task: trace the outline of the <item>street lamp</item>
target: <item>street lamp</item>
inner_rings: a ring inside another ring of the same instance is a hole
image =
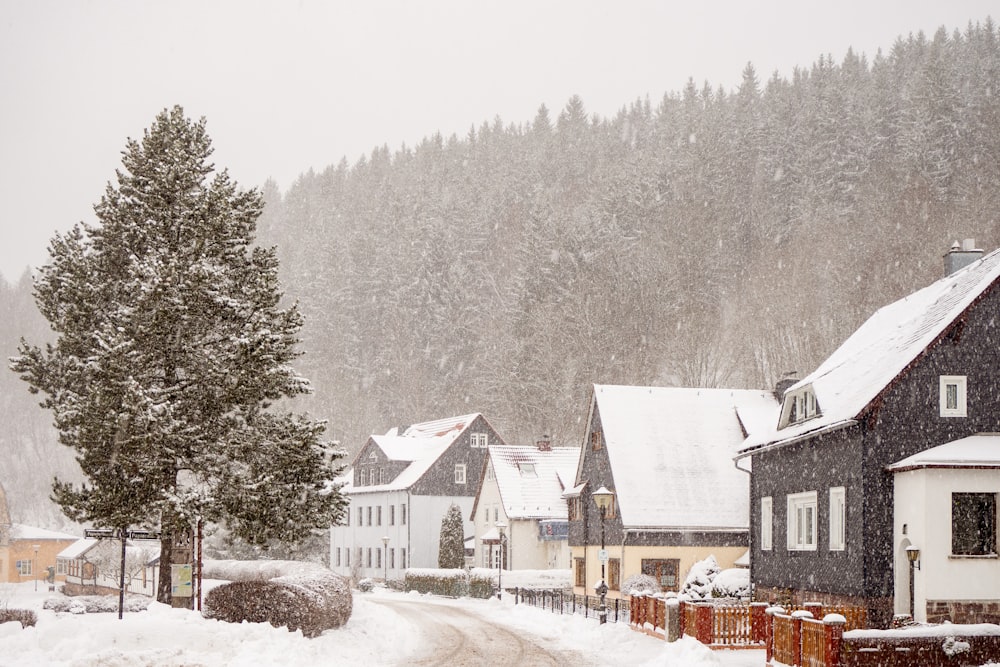
[[[34,558],[32,562],[32,573],[34,577],[34,589],[37,593],[37,589],[38,575],[37,568],[38,552],[40,548],[40,545],[37,544],[33,545],[34,554]]]
[[[390,540],[390,537],[386,535],[381,538],[383,545],[383,552],[384,574],[384,581],[387,586],[388,581],[387,577],[388,557],[387,546]]]
[[[593,492],[592,496],[600,511],[601,525],[601,549],[598,555],[601,565],[601,580],[595,591],[600,595],[599,621],[600,625],[606,623],[607,616],[606,595],[608,589],[605,577],[605,564],[607,560],[607,553],[605,547],[605,521],[608,510],[615,494],[602,485],[597,491]]]
[[[498,579],[497,598],[502,600],[502,587],[501,576],[504,552],[503,546],[505,537],[505,530],[507,526],[506,522],[502,521],[496,521],[495,526],[499,534],[498,543]]]

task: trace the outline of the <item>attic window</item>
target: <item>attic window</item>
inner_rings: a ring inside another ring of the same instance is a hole
[[[368,458],[373,461],[377,459],[377,455],[375,451],[373,449],[370,453]]]
[[[522,477],[537,477],[536,467],[534,463],[519,463],[519,470]]]
[[[940,385],[940,417],[967,417],[967,381],[966,376],[941,376],[939,381]]]
[[[473,448],[488,448],[488,437],[487,433],[470,433],[470,446]]]
[[[800,422],[817,417],[821,414],[820,408],[814,392],[810,386],[806,386],[796,391],[786,394],[785,399],[786,425]]]

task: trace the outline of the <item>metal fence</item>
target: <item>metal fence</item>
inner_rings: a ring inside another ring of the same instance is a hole
[[[511,591],[515,597],[515,604],[526,604],[561,614],[577,614],[589,618],[599,619],[600,613],[600,596],[577,595],[558,590],[545,590],[516,588]],[[607,622],[614,622],[629,623],[630,619],[629,601],[616,598],[606,598]]]

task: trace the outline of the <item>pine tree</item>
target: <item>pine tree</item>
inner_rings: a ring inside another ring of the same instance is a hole
[[[439,546],[438,567],[444,569],[452,569],[463,568],[465,563],[464,548],[464,530],[461,510],[458,505],[452,504],[442,520]]]
[[[281,309],[276,250],[253,247],[256,223],[264,204],[257,190],[240,191],[225,170],[215,174],[204,118],[194,123],[176,106],[160,113],[140,141],[128,140],[116,186],[109,183],[96,209],[98,225],[79,224],[50,243],[51,262],[41,269],[35,284],[36,303],[58,338],[43,349],[23,341],[11,364],[33,392],[47,395],[41,404],[52,411],[61,443],[74,449],[86,480],[81,486],[56,479],[52,497],[71,519],[119,529],[159,525],[163,536],[159,599],[169,602],[172,538],[188,533],[194,520],[219,521],[253,545],[275,539],[293,543],[337,520],[345,503],[330,482],[337,472],[332,463],[342,455],[321,440],[325,423],[273,407],[275,401],[308,393],[309,385],[289,364],[300,355],[295,348],[302,321],[296,305]]]

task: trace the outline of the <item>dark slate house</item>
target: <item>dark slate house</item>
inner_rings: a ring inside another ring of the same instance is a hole
[[[750,470],[751,576],[759,600],[798,603],[808,601],[865,605],[872,626],[888,625],[894,613],[913,613],[917,619],[983,620],[981,611],[1000,598],[1000,565],[996,551],[996,493],[1000,492],[998,455],[985,451],[996,439],[969,437],[1000,430],[1000,289],[1000,250],[984,256],[969,244],[946,255],[946,277],[876,312],[816,370],[783,391],[781,409],[769,428],[751,434],[743,444],[736,463]],[[945,487],[931,489],[926,471],[936,466],[958,472]],[[937,493],[935,507],[917,513],[915,501]],[[945,580],[974,577],[975,591]],[[961,472],[991,465],[992,473],[977,477]],[[974,613],[946,613],[960,608]]]
[[[713,555],[722,568],[731,567],[746,554],[748,546],[748,477],[734,466],[732,458],[748,433],[777,408],[770,391],[594,385],[574,487],[568,490],[569,536],[576,593],[591,593],[601,574],[601,518],[592,494],[603,486],[616,494],[604,520],[605,575],[610,597],[620,597],[620,585],[631,575],[642,573],[655,577],[663,591],[678,591],[693,564]]]
[[[427,422],[391,430],[384,435],[372,435],[358,453],[344,479],[342,490],[350,504],[343,524],[331,527],[331,569],[344,576],[402,579],[404,569],[411,567],[436,568],[442,519],[452,504],[459,505],[464,518],[470,516],[475,495],[480,486],[489,446],[505,444],[483,415],[476,413]],[[474,526],[468,519],[465,523],[465,536],[473,536]]]

